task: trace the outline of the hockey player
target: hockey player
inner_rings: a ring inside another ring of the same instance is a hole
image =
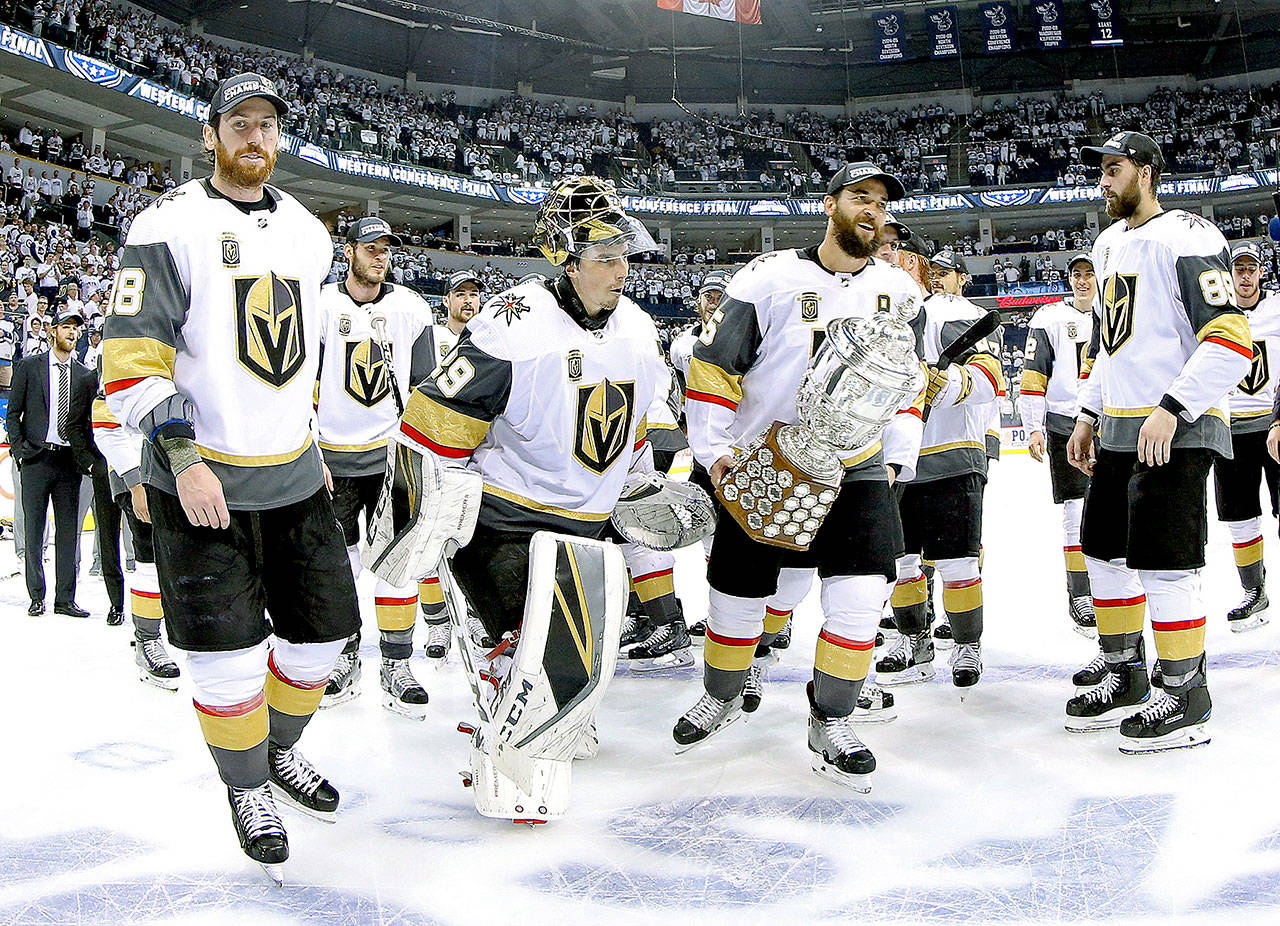
[[[951,659],[953,685],[964,689],[977,683],[982,673],[983,596],[980,563],[983,494],[988,470],[986,438],[992,407],[1005,392],[1003,371],[990,342],[982,342],[962,361],[943,371],[931,366],[926,398],[932,410],[925,426],[915,478],[903,488],[899,500],[907,554],[900,559],[892,602],[900,640],[875,666],[880,684],[887,686],[928,680],[936,675],[932,664],[935,652],[927,621],[928,586],[921,558],[933,561],[943,583],[943,605],[955,644]],[[935,364],[943,350],[985,313],[962,296],[969,279],[965,259],[951,250],[941,250],[931,260],[931,294],[917,317],[927,363]]]
[[[1034,462],[1048,461],[1053,502],[1063,507],[1064,548],[1069,614],[1076,629],[1089,637],[1095,634],[1094,609],[1080,544],[1080,519],[1089,478],[1068,463],[1066,450],[1077,406],[1077,386],[1082,375],[1083,358],[1092,333],[1093,305],[1097,289],[1091,256],[1079,253],[1067,264],[1072,290],[1072,302],[1063,301],[1039,309],[1030,321],[1018,407],[1028,438],[1028,450]]]
[[[891,474],[911,478],[921,431],[918,416],[898,414],[882,440],[857,450],[847,461],[843,487],[806,553],[793,553],[751,539],[732,517],[720,512],[708,567],[710,598],[702,697],[678,721],[672,733],[681,751],[698,743],[741,716],[745,683],[765,627],[766,607],[783,567],[817,567],[821,579],[824,616],[809,690],[809,744],[816,773],[865,792],[876,760],[849,725],[870,663],[878,619],[889,594],[903,535],[890,487]],[[833,177],[823,202],[828,219],[825,236],[817,246],[762,254],[734,276],[722,301],[704,327],[690,366],[686,411],[693,454],[717,484],[733,461],[733,454],[775,421],[797,421],[796,394],[826,323],[841,317],[867,317],[901,299],[919,300],[917,286],[902,270],[871,257],[879,245],[887,203],[904,195],[901,181],[866,162],[845,164]]]
[[[480,278],[471,270],[459,270],[451,274],[448,279],[446,292],[441,299],[447,313],[446,324],[434,326],[434,336],[437,352],[437,363],[450,354],[468,321],[478,312],[482,301],[482,292]]]
[[[147,435],[141,463],[171,644],[185,651],[200,725],[227,793],[241,847],[276,879],[290,849],[268,785],[307,812],[332,821],[339,803],[338,791],[294,748],[317,706],[345,640],[359,628],[354,583],[311,428],[320,331],[319,291],[332,261],[328,230],[293,198],[267,183],[277,157],[280,117],[288,108],[267,78],[244,72],[222,81],[212,99],[202,141],[213,162],[212,178],[189,181],[164,195],[133,219],[116,278],[104,339],[105,391],[110,409],[120,422]]]
[[[896,264],[901,244],[911,240],[912,236],[910,229],[904,224],[900,222],[891,214],[886,213],[882,237],[882,241],[874,256],[887,263]]]
[[[630,255],[657,247],[641,223],[626,215],[612,185],[591,177],[570,177],[551,190],[540,207],[536,228],[539,247],[563,272],[551,281],[523,283],[492,298],[468,324],[447,360],[410,396],[400,427],[392,491],[384,500],[388,521],[419,504],[422,514],[406,528],[397,520],[389,547],[376,527],[367,563],[382,574],[405,548],[410,570],[434,565],[446,544],[464,544],[452,558],[451,575],[500,647],[472,678],[482,722],[473,732],[472,771],[477,808],[485,815],[542,821],[559,817],[567,810],[570,763],[580,745],[588,745],[592,714],[613,672],[627,592],[625,564],[616,546],[599,541],[631,470],[652,471],[652,459],[645,433],[644,410],[665,394],[668,376],[656,346],[656,329],[648,316],[622,293]],[[456,627],[466,605],[453,599],[452,582],[441,570]]]
[[[92,424],[95,443],[107,461],[112,504],[117,504],[127,520],[134,539],[135,568],[130,586],[130,610],[134,631],[134,657],[140,680],[166,690],[177,691],[180,670],[160,640],[160,630],[163,614],[146,493],[141,481],[142,435],[134,429],[123,427],[109,409],[101,389],[92,406]]]
[[[1280,299],[1273,295],[1261,300],[1262,260],[1257,243],[1243,242],[1233,246],[1230,253],[1233,284],[1237,305],[1247,316],[1253,343],[1253,360],[1248,374],[1230,394],[1232,458],[1216,457],[1213,465],[1218,518],[1226,523],[1232,539],[1233,552],[1244,593],[1243,602],[1227,614],[1231,631],[1242,632],[1265,625],[1269,603],[1264,584],[1263,547],[1259,489],[1264,475],[1269,491],[1273,518],[1277,513],[1277,496],[1280,468],[1266,453],[1267,428],[1277,390],[1270,366],[1270,355],[1274,353],[1280,363]]]
[[[386,282],[393,249],[402,243],[383,219],[370,215],[349,224],[344,251],[349,270],[343,281],[326,284],[321,291],[320,365],[316,408],[320,447],[334,483],[333,506],[343,532],[353,576],[360,574],[359,544],[362,513],[367,527],[377,503],[385,474],[388,440],[395,431],[412,385],[424,379],[437,364],[431,312],[424,300],[410,289]],[[409,662],[419,601],[417,584],[396,588],[378,578],[373,593],[379,633],[380,663],[379,681],[386,709],[414,720],[424,719],[428,695],[411,671]],[[361,673],[359,631],[349,639],[331,674],[321,706],[334,706],[356,697]],[[428,650],[437,645],[443,660],[449,646],[448,623],[437,579],[431,578],[434,595],[428,615]]]
[[[1101,294],[1093,339],[1099,344],[1093,367],[1079,391],[1080,412],[1067,449],[1070,461],[1091,477],[1082,519],[1081,539],[1094,599],[1099,638],[1109,672],[1095,688],[1066,702],[1066,727],[1076,732],[1120,727],[1122,753],[1135,754],[1201,745],[1210,739],[1203,726],[1211,711],[1204,650],[1205,617],[1199,578],[1207,535],[1206,484],[1213,457],[1231,455],[1230,432],[1222,406],[1226,394],[1248,375],[1253,353],[1248,319],[1235,305],[1225,239],[1211,221],[1181,210],[1164,211],[1155,192],[1165,162],[1156,141],[1138,132],[1118,132],[1100,146],[1081,149],[1085,162],[1101,168],[1101,186],[1112,223],[1096,240],[1092,254]],[[1149,605],[1165,693],[1151,702],[1142,641],[1144,605]]]

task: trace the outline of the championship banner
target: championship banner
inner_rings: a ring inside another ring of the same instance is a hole
[[[1090,36],[1090,43],[1095,46],[1116,46],[1123,45],[1122,24],[1118,11],[1114,9],[1114,0],[1093,0],[1089,5],[1091,13]]]
[[[886,11],[875,18],[878,37],[878,62],[903,61],[906,56],[906,36],[904,30],[905,17],[903,11]]]
[[[934,59],[960,56],[960,44],[957,7],[953,6],[926,8],[926,14],[930,23],[930,53]]]
[[[719,19],[725,21],[757,25],[761,24],[760,0],[657,0],[657,6],[662,9]]]
[[[1016,20],[1012,2],[1000,1],[979,4],[978,10],[983,20],[984,40],[984,49],[986,53],[1002,53],[1014,51],[1015,44]]]
[[[1038,47],[1043,50],[1051,50],[1065,48],[1067,44],[1064,27],[1062,0],[1043,0],[1034,6]]]

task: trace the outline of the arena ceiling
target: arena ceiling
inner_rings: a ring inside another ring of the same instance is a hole
[[[1280,58],[1280,0],[1113,0],[1127,27],[1122,49],[1090,47],[1086,0],[1066,0],[1067,51],[1038,52],[1031,29],[1033,0],[1016,0],[1021,52],[981,55],[976,0],[956,0],[963,28],[961,61],[918,59],[890,65],[874,62],[874,16],[886,9],[907,9],[908,32],[923,22],[924,7],[943,0],[761,0],[764,26],[744,26],[660,10],[654,0],[134,0],[178,22],[200,21],[208,33],[297,52],[308,45],[318,57],[397,77],[411,71],[424,81],[512,90],[522,81],[538,92],[620,101],[630,94],[641,102],[665,102],[671,98],[673,44],[681,99],[689,104],[732,103],[741,91],[749,103],[841,104],[846,98],[966,88],[992,93],[1061,89],[1070,81],[1181,74],[1201,79],[1265,68]],[[923,52],[925,38],[918,36],[913,46]]]

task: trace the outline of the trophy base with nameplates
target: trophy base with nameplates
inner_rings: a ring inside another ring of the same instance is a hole
[[[908,298],[869,317],[836,319],[827,325],[827,336],[813,357],[797,395],[798,423],[776,422],[738,453],[715,491],[719,501],[748,535],[759,542],[796,551],[807,551],[838,495],[845,473],[844,459],[873,444],[898,411],[915,400],[924,387],[924,374],[915,347],[916,339],[907,322],[916,315],[918,302]]]

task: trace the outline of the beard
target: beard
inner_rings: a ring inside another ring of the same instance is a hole
[[[350,268],[351,276],[359,283],[364,286],[376,286],[386,281],[387,269],[377,270],[370,264],[364,263],[357,259],[353,258]]]
[[[1122,190],[1115,191],[1115,197],[1107,200],[1106,210],[1110,217],[1118,219],[1127,219],[1136,211],[1140,203],[1140,195],[1138,187],[1138,181],[1136,177],[1127,187]]]
[[[255,144],[251,144],[233,152],[223,145],[220,137],[215,139],[215,153],[216,167],[219,174],[236,187],[249,188],[260,186],[266,183],[274,168],[277,157],[276,152],[268,152]],[[246,164],[240,160],[240,156],[249,151],[259,154],[263,159],[259,165]]]
[[[830,216],[836,244],[850,257],[857,259],[870,258],[880,246],[881,242],[878,234],[873,234],[870,239],[866,238],[855,222],[838,210]]]

